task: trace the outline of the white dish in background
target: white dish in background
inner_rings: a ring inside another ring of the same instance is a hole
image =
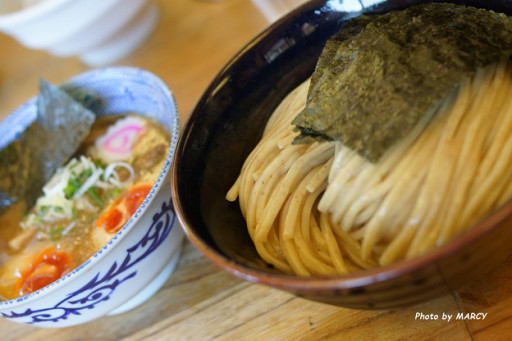
[[[77,55],[88,65],[95,66],[110,64],[126,56],[139,46],[150,35],[158,20],[158,8],[153,0],[44,0],[16,11],[7,13],[8,7],[0,8],[0,22],[0,30],[16,39],[23,45],[32,49],[44,50],[56,56],[65,57]],[[4,3],[0,6],[8,6]]]

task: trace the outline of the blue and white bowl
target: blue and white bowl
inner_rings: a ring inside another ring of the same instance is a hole
[[[0,315],[10,321],[44,327],[64,327],[84,323],[105,315],[117,314],[128,310],[142,303],[154,294],[165,282],[177,265],[182,244],[183,233],[175,216],[172,202],[170,186],[170,168],[177,140],[179,127],[177,109],[172,94],[164,82],[150,72],[128,67],[115,67],[91,71],[74,77],[67,83],[75,87],[93,92],[101,96],[105,104],[96,114],[101,115],[109,115],[130,112],[135,112],[156,119],[171,133],[171,142],[166,158],[166,162],[149,194],[135,213],[116,235],[87,261],[68,274],[51,284],[33,293],[16,299],[0,302]],[[36,98],[32,98],[0,123],[0,148],[24,131],[36,117]]]

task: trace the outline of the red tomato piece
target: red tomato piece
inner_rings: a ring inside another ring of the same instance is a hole
[[[104,228],[107,233],[113,234],[119,231],[124,224],[126,219],[123,216],[122,212],[118,209],[116,207],[112,207],[106,211],[96,220],[95,225],[97,227]]]
[[[151,189],[151,185],[139,185],[129,189],[112,204],[95,222],[95,226],[99,228],[103,228],[107,233],[112,234],[117,233],[133,214],[144,200]]]
[[[140,185],[130,189],[127,194],[125,200],[125,205],[129,214],[132,215],[142,203],[150,191],[152,187],[149,185]]]
[[[40,289],[58,279],[69,272],[74,268],[71,256],[66,252],[59,250],[54,247],[45,250],[38,255],[30,268],[22,273],[22,275],[18,283],[17,288],[20,296],[28,294]]]

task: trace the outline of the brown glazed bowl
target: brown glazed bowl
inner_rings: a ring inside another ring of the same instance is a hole
[[[213,81],[196,106],[184,128],[177,147],[173,170],[172,190],[178,216],[190,241],[196,247],[217,265],[241,279],[288,291],[302,297],[345,307],[383,309],[410,305],[439,296],[483,275],[510,254],[512,249],[512,201],[494,212],[481,222],[451,242],[418,258],[343,276],[307,278],[283,274],[269,266],[258,256],[247,232],[245,223],[237,203],[225,201],[225,195],[237,177],[244,161],[259,139],[268,117],[285,95],[311,75],[324,43],[345,21],[362,13],[382,13],[426,1],[402,0],[391,0],[354,12],[340,12],[341,0],[314,0],[299,8],[270,27],[254,39],[229,62]],[[468,0],[455,2],[512,14],[512,0]]]

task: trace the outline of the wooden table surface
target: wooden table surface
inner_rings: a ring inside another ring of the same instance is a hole
[[[177,269],[161,290],[146,303],[125,314],[102,318],[84,325],[60,329],[43,329],[0,320],[0,340],[161,340],[322,340],[326,339],[361,340],[423,340],[440,339],[467,340],[509,340],[512,329],[512,262],[485,278],[449,295],[410,308],[386,311],[366,311],[346,309],[309,301],[266,287],[243,282],[218,269],[187,242]],[[268,20],[250,0],[203,1],[199,0],[160,0],[161,17],[157,28],[144,45],[131,55],[118,63],[146,69],[160,76],[172,89],[176,97],[182,124],[209,83],[226,62],[253,37],[268,25]],[[37,92],[38,80],[41,76],[55,84],[88,69],[76,58],[57,59],[43,52],[27,50],[6,36],[0,34],[0,119]],[[485,320],[454,320],[459,312],[487,313]],[[280,12],[305,0],[265,0],[279,2]],[[438,315],[438,320],[422,320],[415,318],[418,313]],[[452,321],[442,320],[443,313],[453,315]]]

